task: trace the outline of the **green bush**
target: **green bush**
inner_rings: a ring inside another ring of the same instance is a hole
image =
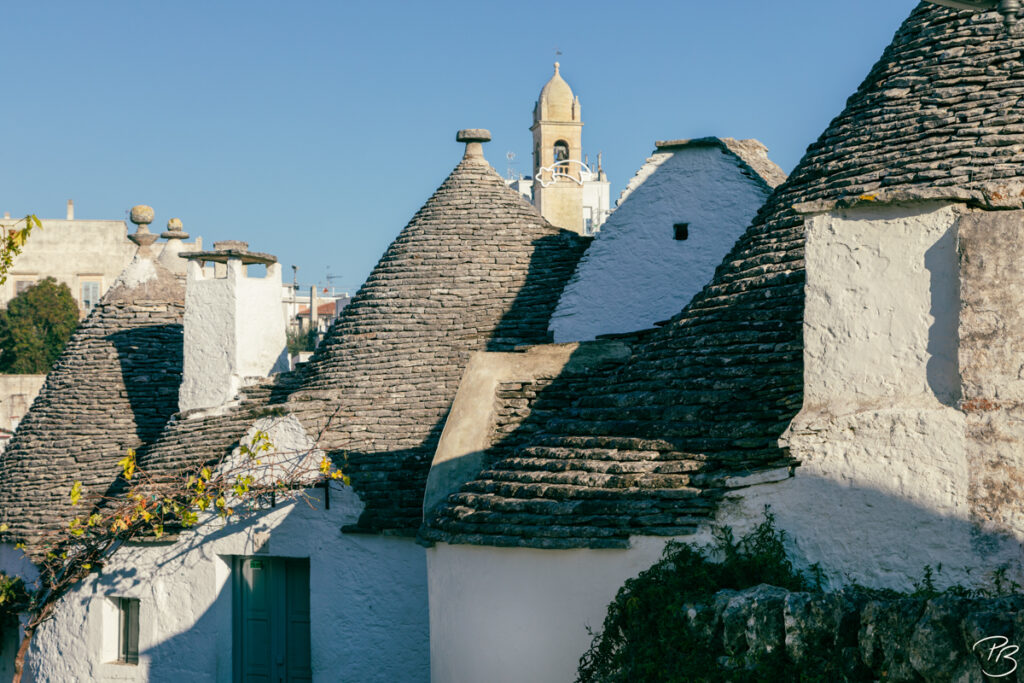
[[[635,578],[627,581],[610,606],[601,632],[581,659],[578,683],[663,683],[722,680],[714,656],[692,632],[684,615],[684,605],[706,602],[718,591],[726,589],[739,590],[766,583],[793,591],[820,590],[820,579],[808,578],[794,569],[785,552],[783,531],[776,528],[774,516],[766,509],[765,521],[737,542],[729,528],[719,532],[715,546],[700,548],[674,542],[667,545],[659,562]],[[766,669],[757,673],[771,679],[773,662],[765,662]]]

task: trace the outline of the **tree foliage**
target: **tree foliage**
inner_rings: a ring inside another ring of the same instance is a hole
[[[308,330],[291,329],[287,331],[287,347],[289,355],[293,356],[297,355],[301,352],[310,352],[315,349],[317,341],[317,330],[312,328]]]
[[[68,287],[48,277],[28,288],[10,300],[6,311],[0,312],[0,372],[12,374],[46,374],[60,354],[78,323],[78,307]]]

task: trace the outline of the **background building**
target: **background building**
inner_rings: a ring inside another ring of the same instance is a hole
[[[58,282],[67,285],[80,309],[80,316],[85,317],[132,259],[137,247],[127,239],[127,227],[124,220],[89,220],[75,219],[73,200],[68,200],[66,217],[62,219],[42,219],[42,229],[33,231],[22,252],[15,260],[5,284],[0,285],[0,307],[6,307],[7,302],[22,291],[44,277],[52,277]],[[20,221],[5,213],[0,225],[4,229],[13,228]],[[186,249],[201,249],[201,238],[197,238],[194,244],[189,244]]]
[[[601,165],[599,154],[597,171],[591,169],[582,151],[582,123],[580,102],[559,72],[559,65],[556,61],[554,75],[543,88],[534,109],[533,136],[533,176],[506,180],[507,184],[529,199],[549,222],[556,226],[587,235],[596,234],[610,213],[610,194],[609,183]]]

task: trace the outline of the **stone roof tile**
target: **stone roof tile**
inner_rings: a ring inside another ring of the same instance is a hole
[[[79,326],[45,380],[45,384],[0,458],[0,520],[10,527],[1,539],[27,541],[31,553],[36,549],[33,544],[47,533],[65,525],[75,515],[68,496],[75,481],[83,482],[83,496],[107,494],[128,448],[142,452],[159,434],[176,409],[182,362],[182,319],[184,303],[184,282],[148,256],[137,256]]]

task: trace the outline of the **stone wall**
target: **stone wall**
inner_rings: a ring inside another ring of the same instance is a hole
[[[1024,643],[1024,596],[993,598],[972,598],[946,594],[933,597],[877,597],[855,591],[821,594],[794,592],[763,584],[743,591],[720,591],[706,604],[687,605],[679,616],[691,627],[698,640],[716,656],[720,670],[708,673],[713,680],[746,680],[754,671],[786,671],[795,678],[795,671],[828,672],[829,680],[884,681],[985,681],[984,672],[995,678],[1015,671],[1015,652],[1000,646]],[[998,680],[1018,681],[1013,675]]]

